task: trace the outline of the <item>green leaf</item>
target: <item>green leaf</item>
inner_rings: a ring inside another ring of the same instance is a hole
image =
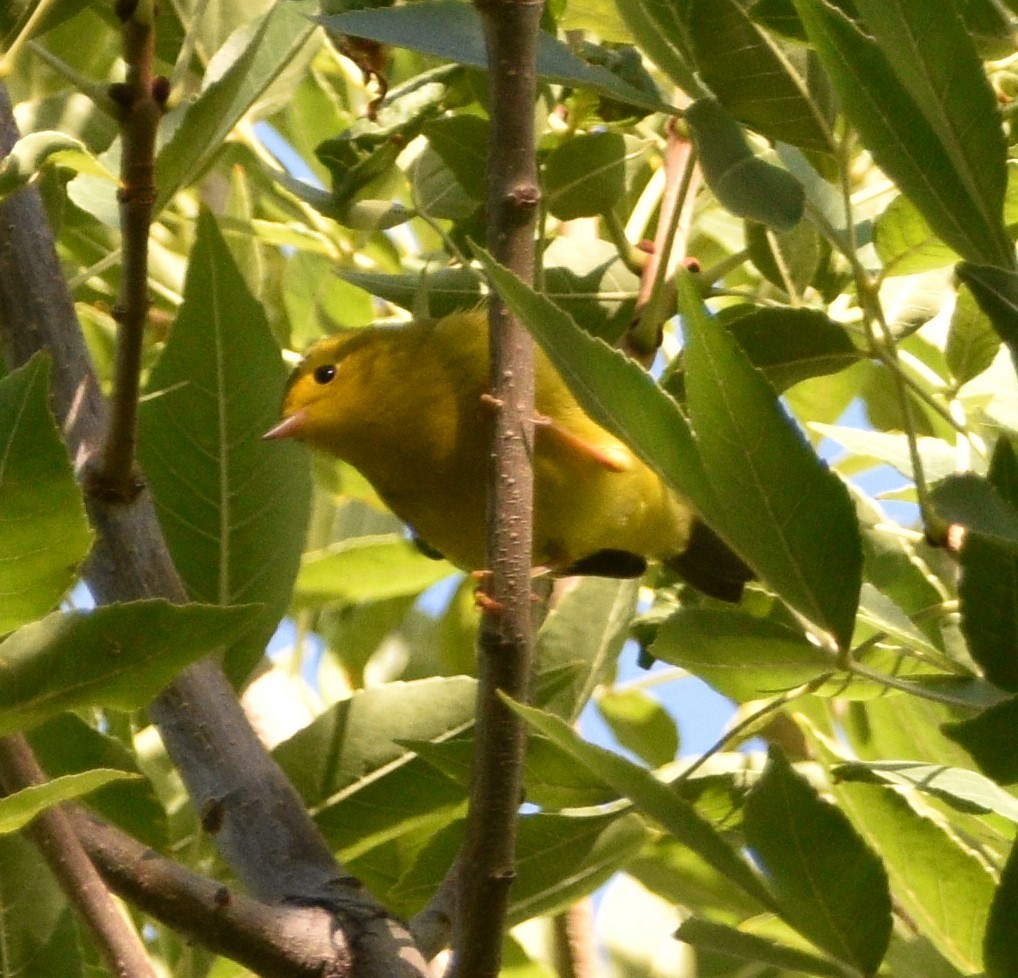
[[[1013,749],[1018,733],[1018,698],[1010,698],[986,709],[971,719],[943,724],[941,728],[944,734],[966,749],[974,759],[982,772],[1000,784],[1007,785],[1018,783],[1018,756]]]
[[[971,473],[950,476],[938,485],[932,493],[932,499],[939,515],[948,522],[960,524],[999,546],[1013,552],[1018,546],[1018,506],[1003,497],[991,481]]]
[[[876,219],[873,230],[873,243],[883,264],[885,276],[898,276],[911,275],[946,267],[957,261],[958,255],[935,235],[917,207],[907,196],[901,195],[894,199]]]
[[[78,172],[90,174],[108,181],[112,188],[118,179],[89,150],[81,141],[64,133],[53,131],[43,131],[29,134],[19,139],[0,163],[0,200],[28,184],[47,165],[62,166]]]
[[[892,928],[891,902],[887,876],[876,854],[869,849],[839,809],[821,799],[809,783],[795,772],[779,750],[772,747],[767,768],[750,793],[745,806],[744,827],[749,845],[774,890],[782,918],[820,947],[867,975],[875,974],[886,951]]]
[[[413,162],[410,173],[413,187],[413,199],[420,212],[431,217],[456,221],[465,221],[478,210],[479,205],[474,196],[466,191],[454,173],[429,143]],[[336,218],[345,223],[350,223],[338,214]],[[349,209],[360,207],[364,204],[359,202]],[[391,170],[395,159],[386,167]]]
[[[160,599],[101,607],[91,612],[55,613],[18,630],[0,644],[0,667],[5,677],[0,689],[0,735],[26,729],[66,710],[97,706],[126,711],[142,708],[186,665],[235,638],[251,626],[255,609],[246,607],[223,608],[195,605],[174,605]]]
[[[984,312],[1003,341],[1009,348],[1013,362],[1018,364],[1018,273],[1001,268],[961,261],[956,268],[957,276],[971,291],[980,309]]]
[[[349,538],[324,550],[309,552],[304,559],[294,587],[294,601],[297,608],[333,603],[343,606],[416,594],[458,571],[446,561],[428,559],[401,535],[386,535]]]
[[[601,215],[614,211],[627,192],[627,170],[645,157],[648,145],[646,141],[627,138],[617,132],[599,132],[579,135],[565,141],[548,155],[544,165],[544,185],[547,203],[551,213],[562,220]]]
[[[570,722],[578,718],[596,686],[605,680],[616,664],[623,646],[629,636],[639,590],[638,580],[614,580],[594,577],[574,578],[569,586],[560,590],[537,635],[535,646],[535,659],[539,674],[547,674],[557,669],[572,668],[572,680],[541,703],[544,708]]]
[[[27,838],[17,834],[0,837],[0,903],[4,908],[4,968],[6,975],[30,978],[48,978],[53,974],[64,978],[85,978],[85,951],[81,944],[81,935],[60,887],[35,847]]]
[[[201,93],[181,110],[172,134],[158,153],[156,164],[157,196],[154,213],[159,212],[176,192],[198,178],[221,148],[228,135],[248,112],[273,81],[277,79],[312,34],[314,25],[305,14],[313,8],[306,3],[287,2],[272,5],[264,17],[249,22],[228,40],[210,65]]]
[[[753,869],[725,840],[718,830],[670,788],[656,779],[651,773],[615,754],[581,740],[569,726],[559,719],[540,710],[509,702],[510,707],[527,721],[528,725],[542,733],[584,765],[594,774],[630,800],[647,816],[656,822],[678,840],[688,846],[712,867],[766,907],[773,905],[768,893]]]
[[[659,702],[643,690],[632,688],[628,689],[607,690],[595,699],[598,709],[619,744],[634,753],[653,767],[660,767],[673,761],[678,751],[679,737],[674,720]]]
[[[22,789],[0,799],[0,834],[9,834],[19,830],[48,808],[87,794],[115,781],[137,779],[141,776],[118,770],[97,769],[55,778],[43,784]]]
[[[287,606],[298,567],[309,511],[310,482],[308,453],[302,446],[260,439],[277,419],[286,373],[261,305],[250,293],[212,217],[205,213],[199,220],[198,239],[191,255],[182,306],[162,355],[151,372],[139,420],[139,454],[174,561],[193,599],[207,604],[231,605],[258,602],[263,606],[258,622],[227,655],[226,668],[235,681],[241,680],[257,660]]]
[[[355,36],[397,46],[461,64],[482,68],[488,66],[479,14],[473,6],[449,0],[433,0],[400,7],[354,10],[315,19],[331,32]],[[675,112],[671,106],[648,96],[638,88],[629,85],[602,67],[588,65],[574,55],[567,46],[542,31],[538,38],[537,75],[553,83],[588,88],[600,94],[655,111]]]
[[[490,127],[489,121],[467,113],[430,120],[424,124],[422,131],[432,147],[451,171],[462,189],[475,201],[484,202],[485,195],[486,166]]]
[[[812,377],[825,376],[844,369],[859,361],[860,355],[843,326],[834,322],[820,310],[788,307],[747,309],[741,305],[721,311],[715,320],[729,331],[752,364],[762,372],[772,387],[780,392]],[[676,386],[681,386],[684,401],[685,377],[681,372],[681,385],[676,385],[671,375],[665,383],[670,392],[676,392]]]
[[[738,216],[782,230],[789,230],[798,223],[804,211],[805,193],[799,181],[788,172],[756,156],[738,123],[715,98],[701,98],[686,107],[684,116],[690,127],[705,179],[722,206]]]
[[[624,265],[615,248],[607,241],[570,238],[555,238],[544,254],[544,293],[592,334],[614,343],[631,323],[639,288],[639,278]],[[424,314],[421,305],[423,297],[427,300],[427,315],[439,318],[453,311],[476,308],[488,291],[477,268],[447,267],[413,269],[408,271],[397,274],[341,269],[340,278],[418,315]]]
[[[809,641],[800,633],[782,624],[734,611],[703,608],[685,608],[675,613],[663,623],[650,649],[654,657],[686,669],[738,703],[747,702],[774,695],[812,681],[835,670],[833,657]],[[839,692],[844,692],[844,684],[838,684]]]
[[[417,755],[404,744],[413,740],[443,742],[463,732],[473,722],[476,693],[476,680],[460,676],[386,685],[359,691],[332,707],[274,750],[274,755],[310,807],[317,808],[333,802],[340,793],[351,794],[370,783],[377,782],[410,764]]]
[[[517,877],[511,891],[510,924],[564,910],[602,886],[636,854],[647,840],[649,834],[642,820],[632,813],[583,815],[560,815],[545,813],[520,819],[518,837]],[[427,895],[435,893],[433,885]]]
[[[688,20],[688,3],[665,0],[626,0],[616,3],[617,10],[627,28],[643,52],[683,91],[694,98],[708,94],[696,71]]]
[[[819,231],[813,223],[801,221],[788,232],[779,232],[754,222],[746,222],[746,244],[752,262],[769,281],[794,299],[801,296],[805,290],[815,279],[825,251]],[[793,308],[792,312],[818,312],[814,310]]]
[[[854,454],[857,465],[867,461],[885,463],[910,479],[914,479],[907,436],[903,433],[893,433],[812,422],[809,429],[836,442]],[[955,472],[957,467],[956,453],[953,445],[940,438],[921,436],[916,441],[925,477],[932,481],[945,478]]]
[[[990,367],[1000,347],[1000,338],[988,318],[978,306],[970,290],[965,288],[957,293],[955,306],[951,319],[945,351],[945,358],[954,383],[959,387],[978,376]]]
[[[697,948],[731,956],[760,965],[769,965],[780,970],[819,976],[823,978],[845,978],[845,971],[842,966],[799,949],[778,944],[773,941],[720,923],[694,917],[683,922],[674,937]]]
[[[1007,149],[999,116],[997,99],[984,71],[976,46],[959,13],[960,5],[953,0],[853,0],[897,79],[936,134],[941,151],[949,158],[955,174],[965,188],[965,211],[976,216],[976,226],[990,237],[982,246],[994,257],[993,263],[1014,266],[1014,248],[1003,229],[1002,216],[1007,177],[1006,169]]]
[[[92,539],[82,500],[64,444],[47,404],[49,359],[38,354],[29,363],[0,380],[0,634],[7,633],[53,609],[76,578],[78,565],[86,556]]]
[[[983,943],[985,978],[1009,978],[1018,972],[1018,945],[1013,938],[1018,928],[1018,845],[1014,845],[1002,872],[1000,882],[992,900]]]
[[[862,550],[855,510],[844,484],[818,459],[793,421],[785,413],[771,388],[726,331],[710,320],[689,276],[679,279],[679,301],[687,336],[687,404],[706,475],[722,513],[718,529],[750,567],[780,594],[783,600],[833,636],[841,649],[850,644],[861,583]]]
[[[1014,612],[1018,594],[1018,553],[997,535],[988,536],[981,532],[969,532],[965,537],[959,557],[962,570],[958,591],[961,606],[962,630],[968,642],[969,652],[991,682],[1010,693],[1018,692],[1018,624]],[[991,519],[1014,540],[1018,537],[1018,461],[1010,438],[1000,437],[995,447],[987,484],[980,481],[976,499],[962,498],[960,506],[975,511],[980,519]],[[992,490],[991,501],[975,509],[984,486]]]
[[[88,807],[102,818],[118,826],[154,849],[161,850],[169,844],[167,812],[148,777],[133,777],[141,773],[136,754],[119,740],[90,726],[74,713],[65,713],[54,717],[30,731],[29,740],[42,768],[52,778],[96,768],[118,769],[130,776],[130,780],[120,781],[94,793],[89,799]]]
[[[965,975],[981,971],[981,941],[994,888],[993,878],[975,847],[968,846],[946,829],[941,819],[919,813],[902,795],[885,787],[847,782],[834,785],[835,798],[868,842],[880,852],[897,902],[914,922],[919,933],[931,940],[940,952]]]
[[[950,141],[973,120],[966,116],[983,111],[983,99],[965,92],[959,100],[948,92],[951,117],[938,113],[932,121],[923,113],[924,106],[897,75],[917,68],[907,51],[896,51],[893,62],[879,46],[838,10],[821,0],[794,0],[796,8],[810,38],[832,80],[843,109],[878,164],[914,202],[937,236],[968,260],[1012,267],[1013,250],[1003,231],[1001,208],[974,188],[971,166],[982,165],[999,171],[1004,165],[1003,155],[961,159]],[[954,17],[949,18],[942,33],[924,6],[913,4],[917,16],[923,16],[927,35],[955,34]],[[930,70],[931,47],[923,46],[921,69]],[[942,70],[953,71],[956,65],[947,63]],[[997,125],[989,115],[984,125]],[[978,153],[986,150],[977,138]]]
[[[970,770],[914,761],[877,761],[868,763],[852,762],[841,764],[833,769],[832,774],[839,780],[883,783],[894,786],[908,787],[944,800],[958,811],[982,813],[992,812],[1018,824],[1018,799],[988,779]]]
[[[475,268],[457,266],[406,271],[396,274],[355,269],[340,269],[337,274],[345,281],[407,310],[422,312],[418,307],[422,296],[427,300],[427,316],[439,318],[458,310],[476,308],[487,294],[482,278]]]
[[[745,4],[730,0],[692,0],[690,26],[698,66],[704,80],[717,98],[733,116],[774,141],[780,141],[808,150],[831,153],[834,145],[831,122],[809,83],[808,54],[779,42],[756,24]]]

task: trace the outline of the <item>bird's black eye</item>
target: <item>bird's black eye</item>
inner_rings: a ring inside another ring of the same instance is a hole
[[[315,368],[313,372],[314,380],[319,384],[324,385],[329,383],[335,378],[337,371],[335,364],[324,364]]]

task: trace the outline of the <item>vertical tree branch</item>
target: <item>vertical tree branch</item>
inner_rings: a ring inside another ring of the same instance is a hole
[[[533,350],[530,338],[495,295],[489,309],[492,393],[495,404],[491,467],[489,471],[488,554],[490,574],[484,585],[491,604],[481,627],[478,708],[470,807],[459,875],[459,901],[454,936],[455,972],[463,978],[492,978],[499,972],[509,892],[515,873],[516,818],[521,798],[526,732],[523,722],[507,708],[500,694],[519,700],[527,699],[532,659],[532,610],[530,576],[532,543]],[[491,129],[488,164],[488,248],[497,260],[531,282],[534,269],[534,224],[539,196],[535,161],[534,106],[536,90],[536,46],[542,0],[476,0],[484,24],[489,70]]]
[[[87,929],[91,932],[101,955],[113,973],[121,978],[155,978],[155,971],[137,935],[118,906],[83,848],[62,808],[54,807],[42,813],[25,829]],[[46,778],[36,761],[28,742],[19,734],[0,739],[0,786],[9,793],[46,782]]]
[[[155,196],[154,163],[156,135],[168,92],[166,80],[153,77],[155,0],[117,0],[116,9],[122,23],[121,34],[126,71],[125,82],[112,86],[110,94],[119,111],[122,138],[121,183],[118,193],[122,241],[122,265],[118,297],[114,312],[118,328],[110,422],[97,471],[93,475],[99,487],[116,497],[130,499],[141,487],[133,473],[136,442],[137,413],[143,341],[149,306],[148,283],[148,242]]]

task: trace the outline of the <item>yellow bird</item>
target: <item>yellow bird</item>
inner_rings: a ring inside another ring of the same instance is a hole
[[[352,464],[368,479],[384,502],[423,542],[466,571],[486,567],[486,488],[491,422],[487,320],[478,310],[399,326],[373,326],[329,337],[315,344],[292,374],[284,398],[281,421],[265,438],[296,438]],[[623,443],[590,419],[539,348],[535,360],[535,496],[533,563],[560,574],[580,573],[616,577],[640,576],[649,560],[663,561],[701,591],[726,600],[737,600],[751,572],[694,514],[688,502],[671,489]]]

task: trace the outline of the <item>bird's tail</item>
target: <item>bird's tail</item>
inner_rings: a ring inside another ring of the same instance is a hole
[[[689,539],[683,552],[667,559],[662,562],[688,583],[708,596],[734,603],[740,600],[745,584],[755,576],[736,553],[712,530],[700,520],[694,520],[691,526]]]

